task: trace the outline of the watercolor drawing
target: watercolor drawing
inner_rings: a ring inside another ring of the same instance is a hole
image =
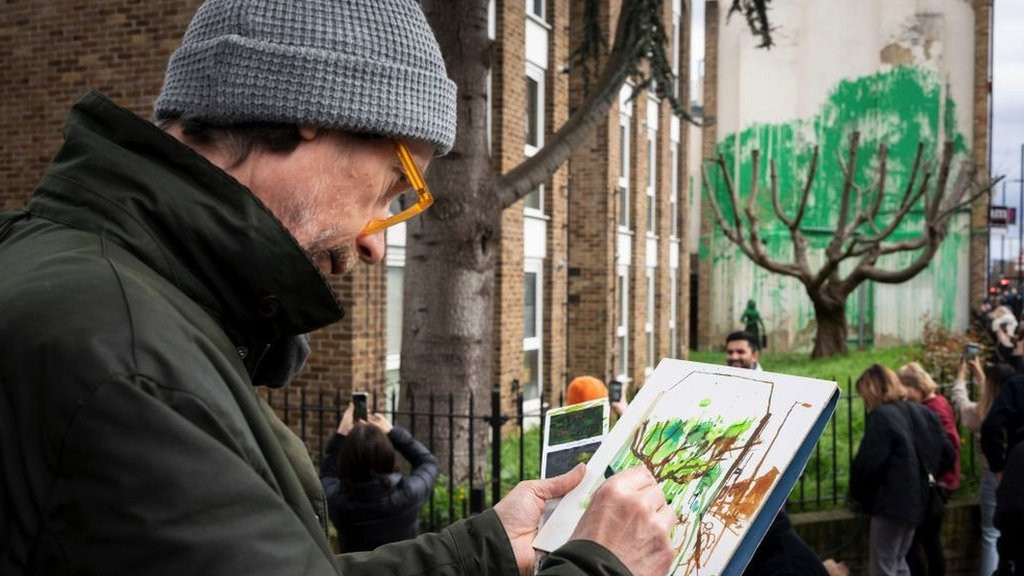
[[[544,427],[541,469],[544,478],[560,474],[571,469],[580,462],[586,463],[601,445],[609,427],[609,405],[605,397],[586,402],[551,409],[546,413]]]
[[[601,442],[590,442],[592,443],[575,446],[559,450],[553,450],[548,452],[542,476],[547,478],[559,475],[569,471],[579,463],[587,463],[600,446]]]
[[[579,409],[569,410],[551,415],[548,435],[550,444],[555,445],[562,444],[583,438],[603,435],[605,431],[604,427],[606,420],[603,403],[595,405],[589,405]]]
[[[731,558],[781,475],[837,390],[835,383],[682,361],[663,361],[592,459],[582,485],[565,497],[539,534],[535,546],[543,550],[562,536],[567,538],[594,491],[608,474],[636,466],[645,466],[658,481],[678,520],[671,536],[677,555],[670,574],[684,576],[727,574]]]

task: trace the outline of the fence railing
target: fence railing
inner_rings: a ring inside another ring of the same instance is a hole
[[[433,497],[424,508],[422,529],[435,530],[492,505],[518,480],[537,477],[542,442],[540,427],[528,425],[544,421],[545,408],[533,413],[525,413],[522,393],[516,394],[515,412],[504,414],[500,390],[490,392],[489,410],[479,414],[474,411],[475,401],[470,392],[466,413],[456,413],[454,394],[407,394],[400,408],[395,400],[379,403],[373,398],[372,406],[386,405],[385,414],[407,426],[413,435],[436,454],[439,441],[446,444],[447,461],[438,463],[442,470]],[[850,467],[862,437],[866,411],[862,399],[853,390],[853,382],[840,382],[842,392],[836,409],[815,447],[806,467],[788,498],[788,509],[795,511],[817,510],[845,506]],[[319,463],[328,438],[339,422],[349,393],[298,390],[265,390],[262,395],[281,417],[305,442],[315,463]],[[455,481],[455,421],[467,421],[470,439],[486,432],[490,440],[486,455],[477,453],[475,441],[468,441],[468,478],[463,484]],[[979,473],[975,461],[976,446],[972,433],[962,428],[961,475],[966,492],[975,490]],[[447,437],[437,439],[438,422],[446,422]],[[475,471],[481,467],[485,470],[481,478]]]

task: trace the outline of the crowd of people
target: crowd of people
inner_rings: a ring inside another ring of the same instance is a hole
[[[1015,288],[1007,286],[1001,291],[992,294],[980,303],[977,309],[972,312],[973,329],[982,336],[992,351],[991,355],[993,362],[1010,364],[1016,371],[1024,371],[1024,325],[1021,321],[1024,313],[1024,299]]]
[[[979,576],[1020,574],[1021,545],[1024,541],[1024,428],[1024,378],[1007,362],[985,362],[981,347],[969,345],[945,393],[921,364],[912,361],[894,370],[875,363],[858,377],[855,388],[867,408],[864,434],[850,470],[850,498],[855,507],[870,517],[868,566],[870,575],[944,576],[946,570],[941,534],[947,501],[961,485],[961,445],[958,422],[979,441],[981,544],[979,559]],[[745,570],[744,575],[848,574],[843,564],[821,559],[796,533],[784,508],[779,512]],[[627,407],[627,391],[620,382],[610,381],[608,386],[592,375],[576,376],[566,388],[566,405],[608,397],[613,412],[621,417]],[[725,344],[725,364],[740,368],[760,371],[760,338],[742,330],[728,335]],[[395,473],[392,454],[384,468],[375,473],[378,493],[403,491],[397,487],[421,474],[423,458],[432,463],[429,454],[421,445],[419,452],[399,449],[414,466],[411,478]],[[349,410],[328,446],[324,470],[337,465],[337,444],[352,427]],[[352,514],[335,514],[336,505],[332,499],[332,512],[343,547],[347,547],[349,524],[361,521]],[[323,474],[328,494],[352,507],[350,499],[334,487],[338,478]],[[418,507],[423,501],[403,497],[405,504]],[[389,429],[378,423],[362,426],[367,429]],[[970,383],[978,393],[972,400]],[[434,473],[437,465],[427,465]],[[405,520],[410,534],[415,532]]]
[[[978,458],[983,470],[980,483],[981,537],[980,576],[1021,574],[1020,526],[1024,526],[1023,505],[1019,481],[1002,476],[1004,470],[1023,465],[1012,459],[1022,457],[1016,448],[1024,438],[1024,378],[1009,363],[997,362],[984,366],[976,347],[968,346],[946,398],[932,377],[919,363],[908,363],[895,371],[875,363],[859,376],[855,386],[867,409],[864,434],[850,470],[850,495],[855,505],[871,517],[870,536],[870,574],[875,575],[944,575],[946,570],[941,537],[946,501],[960,485],[960,438],[957,425],[958,420],[979,440],[982,450]],[[974,382],[981,394],[975,402],[968,393],[967,382]]]

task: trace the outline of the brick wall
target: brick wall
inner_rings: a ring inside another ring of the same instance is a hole
[[[590,142],[575,153],[570,161],[569,238],[569,316],[568,375],[592,374],[606,380],[616,372],[617,347],[615,333],[618,321],[617,264],[615,256],[617,243],[619,156],[622,144],[619,135],[619,106],[615,105]],[[661,357],[685,354],[685,344],[678,350],[669,350],[669,284],[670,218],[669,185],[671,181],[670,132],[671,109],[667,102],[649,100],[645,93],[633,99],[630,132],[630,220],[632,236],[628,282],[629,299],[628,340],[629,377],[636,387],[643,383],[647,364],[655,365]],[[654,326],[655,358],[649,362],[647,355],[646,312],[648,288],[647,276],[648,144],[647,108],[657,105],[656,198],[657,205],[654,242],[657,252],[654,280],[655,302]],[[621,2],[601,3],[601,23],[604,34],[610,35],[616,26]],[[688,309],[687,298],[678,298],[677,329],[680,341],[685,343]],[[575,105],[582,101],[584,78],[575,70],[570,82],[570,102]],[[686,294],[688,270],[685,253],[681,250],[678,290]],[[685,148],[681,145],[678,151],[681,189],[685,181]],[[663,16],[667,31],[671,32],[671,3],[665,3]],[[683,215],[686,205],[685,190],[680,190],[677,208]],[[681,67],[687,66],[685,42],[680,43]],[[573,6],[573,19],[582,20],[582,6]],[[680,79],[682,98],[686,99],[685,80]]]
[[[61,127],[68,110],[75,100],[90,89],[98,90],[144,117],[151,117],[153,102],[161,84],[167,58],[176,47],[198,1],[192,0],[180,1],[158,0],[128,2],[124,0],[97,0],[86,3],[61,1],[46,2],[18,0],[5,3],[0,18],[0,108],[0,210],[20,207],[25,203],[61,142]]]
[[[802,538],[822,559],[833,558],[847,565],[852,576],[868,574],[869,549],[868,540],[870,522],[867,516],[856,516],[847,510],[834,510],[823,512],[799,513],[790,514],[795,529]],[[954,498],[947,506],[942,528],[942,540],[946,562],[946,575],[951,576],[974,576],[978,574],[978,557],[980,546],[980,515],[976,498]]]
[[[716,126],[717,104],[717,55],[719,8],[718,0],[708,0],[705,5],[705,38],[704,93],[702,141],[702,158],[713,157],[716,147],[717,133]],[[697,306],[698,312],[697,319],[690,319],[697,322],[697,339],[696,346],[701,349],[716,347],[723,343],[710,341],[711,315],[710,288],[711,258],[708,252],[714,224],[709,208],[702,202],[702,216],[700,220],[700,230],[698,270]]]
[[[570,378],[567,366],[567,353],[568,255],[568,227],[569,209],[568,166],[564,165],[555,172],[546,186],[545,214],[549,217],[547,239],[548,257],[545,262],[544,275],[544,343],[543,362],[547,401],[555,406]],[[546,132],[551,134],[568,119],[569,78],[562,68],[569,58],[569,0],[548,0],[548,22],[551,26],[550,61],[547,73],[545,106]]]
[[[645,380],[645,369],[647,362],[646,334],[644,330],[646,321],[647,285],[646,245],[647,241],[647,214],[648,202],[646,193],[648,174],[648,141],[646,115],[649,101],[644,93],[633,100],[633,114],[631,119],[630,174],[630,208],[631,212],[629,220],[633,234],[629,284],[630,301],[629,336],[629,377],[633,383],[631,387],[632,391]]]
[[[498,173],[505,172],[522,162],[525,138],[523,117],[526,106],[525,81],[525,3],[498,2],[496,29],[498,39],[495,57],[492,61],[492,160]],[[521,378],[523,362],[523,302],[524,292],[523,269],[523,200],[502,212],[500,249],[497,265],[493,306],[494,338],[493,361],[493,381],[508,391],[512,380]],[[514,409],[512,394],[503,394],[508,410]]]
[[[695,320],[690,315],[691,244],[691,235],[689,231],[691,192],[687,177],[688,169],[690,131],[699,129],[686,122],[681,122],[679,152],[678,185],[679,234],[680,238],[679,255],[679,266],[677,274],[677,318],[678,350],[670,351],[670,356],[678,358],[687,358],[690,347],[693,343],[690,338],[690,326]],[[696,72],[689,69],[691,50],[690,34],[688,32],[680,43],[680,61],[679,95],[680,101],[689,108],[691,99],[690,88],[690,77]],[[679,29],[689,31],[692,25],[692,2],[684,2],[684,12]]]
[[[989,79],[992,4],[990,0],[974,0],[973,4],[975,12],[975,60],[973,126],[972,159],[977,168],[976,177],[985,180],[989,175],[988,159],[990,142],[989,130],[991,118],[991,85]],[[970,252],[969,290],[971,306],[975,305],[987,296],[987,282],[989,239],[988,224],[988,197],[982,197],[975,201],[971,208],[970,228],[971,232],[969,254]]]
[[[618,106],[613,106],[608,118],[600,124],[587,143],[574,152],[569,162],[569,180],[572,191],[569,198],[568,246],[569,284],[567,363],[570,377],[589,373],[603,379],[613,373],[615,286],[614,262],[615,232],[615,192],[618,167],[608,159],[618,158]],[[570,109],[580,104],[584,97],[585,80],[577,69],[570,76]],[[612,24],[605,4],[601,4],[601,25],[605,35]],[[572,2],[571,19],[575,22],[582,20],[583,2]],[[579,43],[581,26],[573,26],[573,46]],[[615,141],[611,141],[611,133],[616,135]]]

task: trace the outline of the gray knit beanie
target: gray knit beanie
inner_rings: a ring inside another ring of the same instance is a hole
[[[169,61],[162,90],[155,104],[155,118],[185,117],[223,125],[256,121],[290,123],[429,142],[443,155],[453,147],[456,127],[456,87],[447,77],[439,46],[417,2],[410,0],[206,0],[196,13],[179,47]]]

